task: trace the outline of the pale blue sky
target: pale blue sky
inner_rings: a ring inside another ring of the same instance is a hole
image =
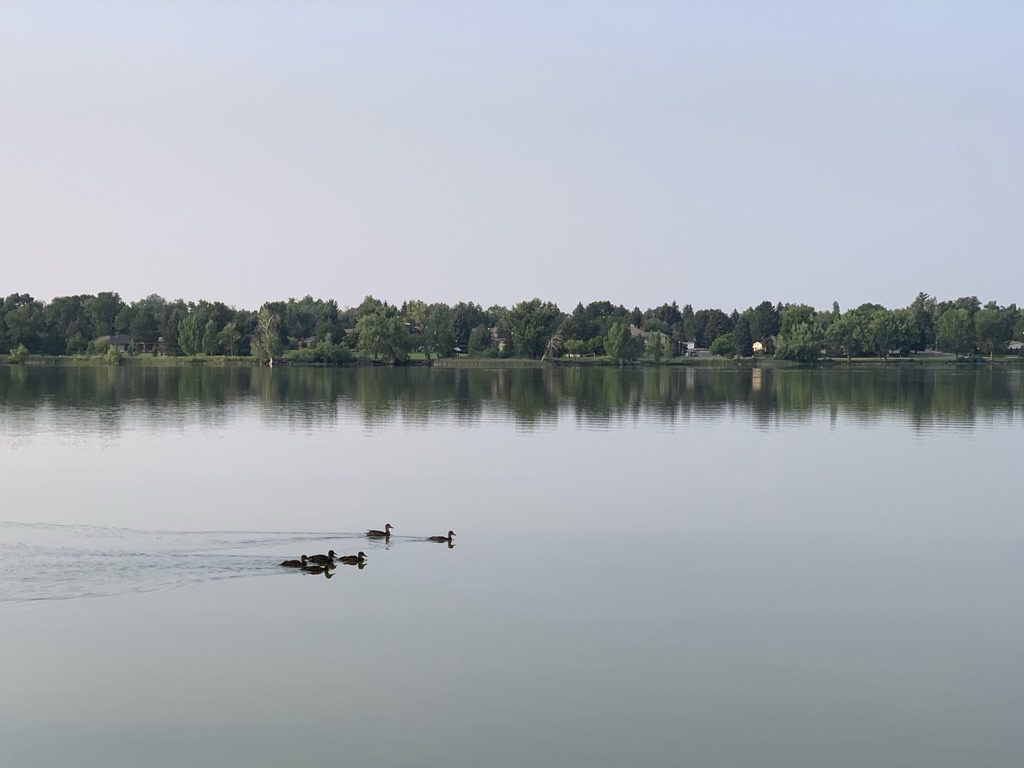
[[[768,299],[850,307],[869,300],[901,307],[922,290],[944,299],[971,294],[1005,303],[1024,300],[1024,5],[1017,2],[426,2],[33,2],[4,2],[0,18],[0,293],[28,292],[39,298],[114,289],[129,301],[155,291],[168,298],[219,299],[241,307],[307,293],[356,305],[367,292],[396,303],[408,298],[507,304],[538,295],[570,311],[577,301],[602,300],[645,307],[668,301],[732,310]]]

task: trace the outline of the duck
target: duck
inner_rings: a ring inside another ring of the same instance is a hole
[[[284,567],[297,568],[302,568],[306,567],[308,559],[306,555],[302,555],[300,560],[285,560],[279,564]]]
[[[361,567],[365,564],[366,554],[361,551],[356,555],[349,555],[338,558],[339,562],[349,565],[357,565]]]
[[[389,538],[391,534],[391,530],[393,527],[390,523],[386,523],[383,531],[371,529],[367,531],[366,536],[373,538]]]
[[[321,564],[326,564],[333,563],[336,555],[335,551],[331,548],[326,555],[322,554],[315,555],[305,558],[310,562]]]
[[[311,574],[326,574],[329,570],[328,566],[324,565],[310,565],[303,567],[304,571]]]
[[[428,537],[428,541],[441,543],[445,543],[452,544],[452,539],[456,534],[452,531],[450,529],[447,536],[434,536]]]

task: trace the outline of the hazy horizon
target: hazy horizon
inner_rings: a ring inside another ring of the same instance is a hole
[[[704,4],[648,3],[233,3],[11,2],[0,13],[0,150],[3,264],[0,293],[22,292],[47,301],[56,296],[115,290],[128,302],[156,292],[168,299],[215,300],[246,308],[307,294],[355,307],[367,293],[396,304],[408,299],[507,305],[537,296],[564,309],[598,300],[645,308],[668,302],[740,310],[766,300],[848,308],[867,302],[906,307],[921,290],[941,299],[975,295],[983,302],[1019,303],[1024,282],[1022,53],[1024,7],[1009,3]]]

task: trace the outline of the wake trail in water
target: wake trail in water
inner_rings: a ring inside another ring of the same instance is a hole
[[[361,533],[323,532],[183,531],[152,531],[110,527],[29,523],[0,523],[0,603],[99,597],[171,589],[215,581],[287,573],[279,565],[281,560],[334,548],[343,540],[364,538]]]

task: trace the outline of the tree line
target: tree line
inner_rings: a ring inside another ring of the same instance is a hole
[[[889,309],[874,303],[842,311],[836,302],[829,311],[807,305],[765,301],[741,312],[668,303],[641,311],[599,300],[563,313],[556,304],[536,298],[505,307],[462,302],[452,305],[411,300],[395,306],[368,295],[359,306],[341,309],[335,300],[307,297],[266,303],[257,310],[237,309],[218,301],[170,301],[154,294],[128,304],[114,291],[91,295],[62,296],[45,303],[27,294],[12,294],[0,300],[0,349],[9,349],[12,356],[102,354],[111,348],[111,338],[127,338],[131,351],[152,351],[165,356],[250,356],[260,361],[280,359],[309,363],[341,364],[361,358],[401,364],[415,351],[429,359],[459,354],[537,359],[567,356],[596,356],[626,362],[644,358],[656,360],[685,353],[692,346],[725,356],[750,356],[756,352],[808,363],[825,354],[846,357],[885,356],[935,349],[961,355],[1003,353],[1011,340],[1024,340],[1024,312],[1014,305],[983,304],[974,296],[942,301],[921,292],[908,307]]]

